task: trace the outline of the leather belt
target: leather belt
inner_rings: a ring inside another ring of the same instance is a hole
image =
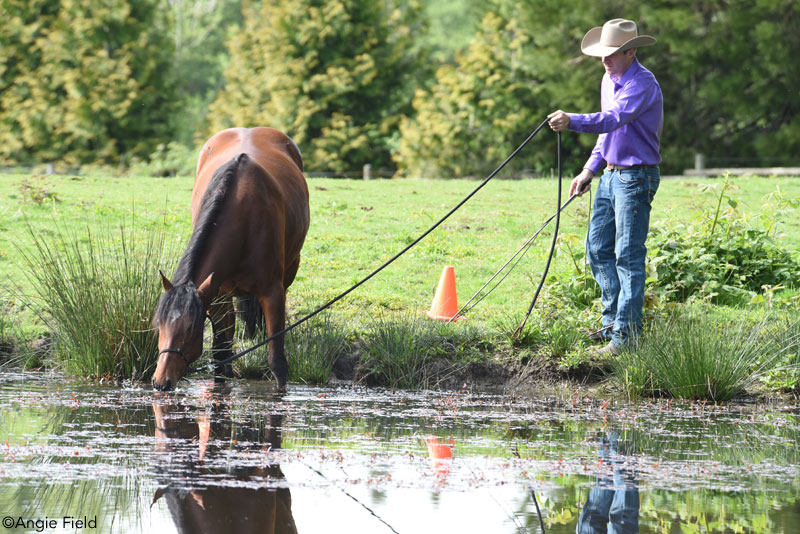
[[[648,168],[655,167],[658,165],[651,165],[641,164],[629,166],[624,166],[613,164],[607,164],[606,170],[626,170],[640,168]]]

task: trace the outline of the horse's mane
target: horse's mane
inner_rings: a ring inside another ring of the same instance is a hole
[[[193,321],[192,330],[202,329],[205,316],[205,311],[192,278],[193,272],[204,249],[217,217],[236,177],[241,163],[248,157],[244,154],[240,154],[222,166],[215,172],[203,197],[193,233],[179,263],[173,278],[173,287],[160,298],[153,320],[154,327],[172,322],[181,317],[189,317]]]
[[[173,279],[173,284],[178,285],[192,280],[196,266],[204,250],[219,213],[243,162],[249,159],[246,154],[240,154],[219,168],[214,174],[203,197],[192,235],[175,272]]]
[[[186,283],[173,286],[170,290],[164,293],[159,300],[153,319],[153,325],[156,329],[161,325],[173,323],[184,316],[192,320],[191,332],[202,331],[205,319],[205,310],[196,287],[192,281]]]

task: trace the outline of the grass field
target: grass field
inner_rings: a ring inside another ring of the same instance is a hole
[[[4,303],[0,325],[8,332],[10,323],[24,340],[48,331],[34,312],[38,301],[27,298],[37,293],[26,273],[24,255],[35,239],[46,242],[64,235],[113,234],[115,227],[144,227],[154,233],[165,229],[170,257],[160,266],[169,276],[191,232],[189,209],[192,178],[131,178],[104,176],[58,176],[0,175],[0,303]],[[459,303],[465,302],[556,209],[556,179],[503,180],[495,179],[433,233],[377,276],[334,306],[330,316],[348,332],[369,334],[377,322],[399,317],[414,331],[417,318],[424,320],[444,264],[455,266]],[[289,291],[290,320],[312,310],[352,286],[423,233],[480,183],[468,180],[376,180],[310,179],[311,223],[298,276]],[[526,309],[538,283],[552,236],[551,224],[505,282],[473,310],[461,324],[493,333],[513,330]],[[753,224],[778,223],[777,241],[796,256],[800,245],[800,224],[796,208],[785,202],[778,208],[773,192],[780,191],[785,199],[800,199],[800,179],[750,177],[735,180],[727,192],[739,215]],[[582,307],[566,302],[562,293],[545,289],[533,317],[548,322],[548,329],[535,334],[554,356],[569,359],[577,328],[599,328],[599,299]],[[651,219],[652,228],[665,228],[678,222],[688,223],[714,211],[718,199],[703,186],[720,186],[721,180],[664,179],[655,199]],[[551,268],[550,281],[583,283],[582,262],[573,255],[581,251],[589,210],[588,194],[572,203],[562,216],[560,245]],[[156,267],[149,283],[160,285]],[[720,318],[732,313],[720,308]]]
[[[311,309],[346,289],[407,245],[477,186],[479,182],[462,180],[439,181],[310,179],[309,183],[312,219],[297,278],[290,290],[290,306],[298,310]],[[460,302],[472,295],[555,209],[556,180],[492,181],[432,234],[337,306],[334,311],[346,317],[375,316],[387,311],[424,312],[429,306],[443,265],[454,265]],[[32,242],[28,226],[39,236],[54,234],[56,224],[72,230],[134,224],[156,228],[165,225],[172,244],[180,251],[191,233],[189,209],[192,180],[188,178],[138,178],[2,175],[0,179],[0,284],[10,293],[33,291],[23,275],[20,251]],[[474,320],[485,321],[525,309],[538,281],[552,234],[551,224],[505,283],[473,310]],[[699,192],[699,184],[713,181],[664,179],[655,200],[651,218],[652,226],[667,225],[673,220],[687,221],[715,205],[712,195]],[[730,195],[741,200],[740,211],[757,216],[767,195],[779,187],[788,197],[800,197],[800,179],[746,178],[733,181],[736,186]],[[573,239],[572,247],[580,248],[588,217],[588,195],[574,202],[564,213],[560,232]],[[800,221],[795,213],[783,213],[780,222],[785,248],[800,250]],[[557,276],[579,276],[568,254],[558,254],[550,270]],[[42,192],[43,202],[36,202],[22,188],[24,183]],[[544,296],[543,306],[559,307]],[[158,284],[158,273],[153,272],[152,284]]]

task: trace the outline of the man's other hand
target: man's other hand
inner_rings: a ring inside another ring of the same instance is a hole
[[[569,191],[570,197],[574,195],[580,196],[590,190],[591,186],[591,181],[594,175],[592,171],[588,169],[583,169],[583,171],[572,180]]]

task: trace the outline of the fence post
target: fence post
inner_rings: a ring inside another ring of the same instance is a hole
[[[367,181],[371,179],[371,164],[368,163],[363,165],[363,180]]]
[[[699,171],[704,171],[706,167],[705,164],[705,155],[701,153],[695,153],[695,157],[694,170]]]

